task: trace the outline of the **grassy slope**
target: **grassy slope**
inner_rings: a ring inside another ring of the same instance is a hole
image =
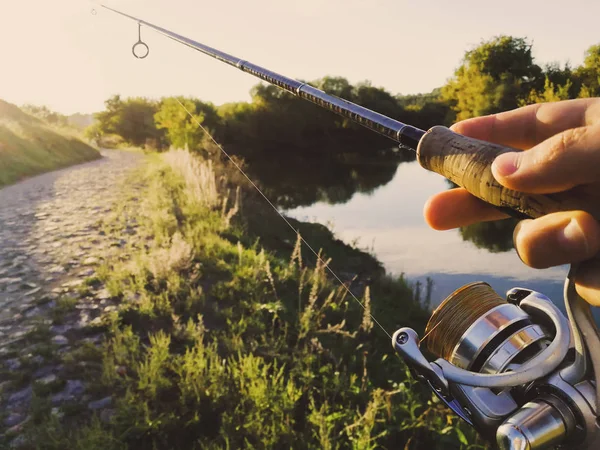
[[[52,450],[67,448],[91,450],[152,449],[363,449],[385,448],[470,450],[462,431],[472,440],[474,436],[436,401],[428,390],[407,376],[407,369],[393,353],[389,338],[376,327],[358,304],[347,295],[308,254],[307,249],[294,244],[295,235],[276,238],[281,230],[262,202],[256,202],[242,189],[240,209],[219,206],[237,174],[216,168],[218,173],[180,153],[156,159],[143,178],[145,187],[138,203],[124,205],[117,218],[137,217],[141,245],[132,245],[125,258],[107,261],[98,274],[113,296],[122,299],[119,311],[106,315],[107,339],[101,351],[75,350],[61,358],[85,362],[92,372],[76,374],[89,382],[95,399],[112,394],[114,413],[108,424],[93,419],[87,408],[60,408],[66,417],[58,421],[49,403],[33,412],[27,431],[33,448]],[[294,222],[309,241],[337,260],[331,264],[341,274],[357,273],[358,267],[366,272],[352,286],[359,297],[390,332],[401,323],[422,330],[427,314],[414,301],[406,282],[383,275],[373,258],[336,241],[326,228]],[[121,226],[118,221],[111,226],[117,233]],[[229,179],[225,187],[217,179]]]
[[[99,158],[100,154],[93,148],[75,137],[51,128],[42,121],[25,113],[14,105],[0,100],[0,187],[18,181],[23,178],[75,164]]]

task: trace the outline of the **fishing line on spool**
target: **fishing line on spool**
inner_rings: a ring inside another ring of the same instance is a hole
[[[198,120],[183,104],[179,99],[176,99],[179,104],[197,125],[212,141],[248,181],[264,199],[284,221],[299,237],[300,239],[310,250],[323,265],[340,284],[346,291],[363,309],[366,313],[367,310],[365,306],[354,294],[348,287],[319,255],[313,248],[292,225],[269,199],[234,160]],[[372,319],[390,339],[393,339],[391,335],[369,311],[369,315]]]

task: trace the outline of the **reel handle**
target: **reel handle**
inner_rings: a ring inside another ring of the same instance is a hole
[[[519,150],[475,139],[458,134],[443,126],[435,126],[427,131],[420,141],[417,148],[417,158],[421,166],[430,171],[434,171],[467,190],[473,195],[510,215],[521,219],[530,218],[537,218],[547,214],[561,211],[582,210],[591,214],[595,219],[600,221],[600,205],[583,189],[574,188],[568,191],[550,194],[528,194],[508,189],[496,181],[491,170],[492,161],[500,154]]]

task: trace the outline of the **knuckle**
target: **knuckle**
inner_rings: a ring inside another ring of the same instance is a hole
[[[588,130],[584,127],[567,130],[561,133],[559,137],[550,148],[548,152],[545,156],[545,162],[553,163],[560,160],[575,146],[583,140]]]
[[[574,211],[572,214],[573,219],[576,220],[580,227],[585,238],[586,244],[586,258],[590,258],[600,252],[600,223],[595,218],[585,211]]]

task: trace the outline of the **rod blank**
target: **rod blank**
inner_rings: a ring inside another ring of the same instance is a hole
[[[307,84],[281,75],[259,66],[175,33],[156,25],[101,4],[104,8],[135,21],[156,31],[174,40],[239,69],[256,77],[279,87],[297,96],[340,115],[348,118],[361,125],[416,151],[418,143],[425,132],[420,129],[403,123],[351,102],[326,93]]]

